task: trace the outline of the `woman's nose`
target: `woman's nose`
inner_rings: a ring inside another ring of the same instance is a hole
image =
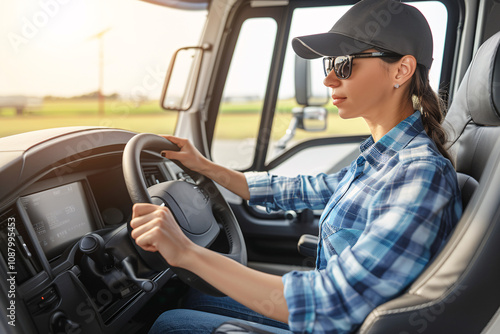
[[[337,87],[340,85],[340,81],[333,70],[325,77],[325,78],[323,82],[326,87]]]

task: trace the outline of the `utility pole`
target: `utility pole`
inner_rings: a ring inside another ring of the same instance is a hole
[[[104,67],[104,46],[103,37],[106,33],[110,31],[111,28],[106,28],[104,30],[89,38],[89,40],[98,39],[99,43],[98,54],[99,63],[98,70],[98,112],[100,116],[104,115],[105,108],[104,103],[104,96],[102,92],[104,83],[104,73],[103,75]]]

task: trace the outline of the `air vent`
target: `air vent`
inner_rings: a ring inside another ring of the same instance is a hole
[[[158,165],[142,165],[142,168],[144,175],[145,180],[147,187],[166,181],[166,180],[160,169]]]

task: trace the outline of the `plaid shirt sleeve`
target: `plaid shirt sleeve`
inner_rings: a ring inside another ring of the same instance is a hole
[[[244,174],[246,178],[250,193],[250,198],[249,205],[260,205],[265,206],[268,212],[275,210],[298,210],[307,208],[314,209],[323,209],[336,189],[338,184],[347,171],[347,167],[334,175],[320,174],[316,176],[300,175],[294,178],[272,175],[266,172],[248,172]]]
[[[289,321],[290,329],[295,333],[343,333],[351,331],[360,325],[372,309],[399,294],[420,274],[433,254],[440,246],[451,229],[449,225],[457,221],[461,213],[461,200],[452,179],[453,173],[443,171],[443,166],[427,161],[416,162],[398,167],[391,182],[383,186],[368,204],[367,225],[356,243],[347,247],[338,255],[331,256],[325,269],[306,272],[290,272],[283,277],[285,296],[290,314]]]

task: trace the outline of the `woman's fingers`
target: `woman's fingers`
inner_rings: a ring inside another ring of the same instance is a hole
[[[150,233],[146,233],[141,235],[136,238],[135,239],[136,244],[146,251],[154,252],[159,250],[156,245],[154,237],[154,234]]]
[[[172,214],[168,208],[147,203],[134,204],[133,217],[130,224],[133,229],[132,233],[132,237],[139,235],[152,228],[156,226],[161,228],[163,223],[167,223],[172,222],[176,225],[175,221]]]
[[[166,158],[169,159],[177,160],[181,160],[184,152],[183,149],[189,142],[187,139],[179,138],[174,136],[166,135],[161,136],[179,147],[180,151],[171,151],[167,150],[161,151],[161,155]]]
[[[147,203],[134,204],[133,211],[133,218],[130,223],[132,228],[131,235],[139,246],[147,251],[159,251],[169,264],[180,263],[179,260],[184,256],[185,250],[192,243],[182,231],[171,212],[168,208]]]
[[[133,229],[131,233],[132,238],[136,239],[143,234],[147,233],[147,232],[156,227],[161,228],[162,220],[151,214],[149,214],[146,216],[136,218],[131,221],[131,226]]]
[[[187,141],[187,139],[177,137],[169,135],[162,135],[162,137],[170,141],[178,146],[180,147],[178,148],[182,148],[182,146],[184,146]]]
[[[158,209],[158,207],[160,206],[149,203],[137,203],[133,205],[132,212],[132,218],[143,216],[147,214],[151,213]]]
[[[134,237],[135,243],[145,250],[153,252],[156,251],[160,251],[160,245],[163,243],[168,242],[167,232],[162,228],[161,223],[157,219],[157,223],[147,224],[140,227],[141,231],[138,231]],[[168,257],[164,258],[168,261],[169,259]]]
[[[180,151],[183,151],[183,147],[184,149],[186,145],[189,145],[189,141],[186,139],[168,135],[163,135],[162,137],[168,140],[174,144],[179,147]],[[162,155],[165,152],[173,152],[178,153],[174,151],[162,151]]]
[[[182,163],[186,167],[194,171],[198,171],[198,172],[202,169],[205,159],[195,147],[186,139],[170,136],[162,136],[169,140],[180,148],[180,151],[171,151],[165,150],[161,152],[161,155],[166,158],[172,160],[176,160]]]
[[[175,151],[171,151],[165,150],[167,151],[161,151],[161,156],[167,159],[172,160],[179,160],[179,162],[182,158],[183,154],[184,153]]]

